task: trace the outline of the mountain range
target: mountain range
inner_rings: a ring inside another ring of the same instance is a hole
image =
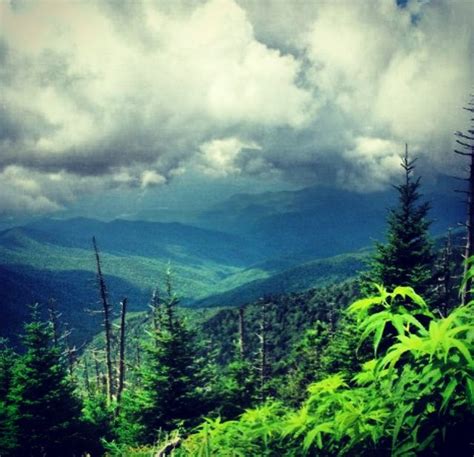
[[[269,192],[258,194],[238,194],[197,214],[187,214],[188,223],[133,220],[103,221],[83,218],[63,219],[44,218],[0,232],[0,297],[7,316],[0,324],[0,334],[15,337],[27,313],[26,304],[55,298],[65,320],[74,325],[76,341],[91,336],[91,328],[97,329],[98,315],[83,310],[99,310],[91,236],[97,237],[111,301],[116,304],[124,296],[128,296],[131,311],[145,310],[152,290],[163,285],[165,272],[171,265],[174,285],[184,304],[196,306],[238,305],[265,295],[305,290],[315,286],[345,279],[364,269],[367,256],[374,239],[383,240],[387,208],[394,204],[395,192],[360,194],[314,187],[296,191]],[[432,234],[441,234],[462,220],[464,209],[455,194],[436,190],[425,197],[432,202]]]

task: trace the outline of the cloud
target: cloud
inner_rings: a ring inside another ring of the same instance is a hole
[[[248,143],[244,142],[237,138],[231,137],[232,138],[218,139],[202,144],[200,148],[201,154],[198,165],[206,174],[217,176],[226,176],[232,174],[238,174],[248,167],[248,163],[252,163],[254,161],[258,161],[258,157],[255,157],[261,149],[259,145],[252,142]],[[244,159],[250,152],[253,157],[246,160]],[[242,154],[245,150],[247,154]]]
[[[337,125],[342,130],[351,130],[354,141],[361,136],[377,136],[390,141],[407,142],[420,147],[420,154],[430,154],[434,159],[449,152],[436,146],[432,140],[440,142],[466,121],[461,109],[470,91],[474,78],[474,73],[471,61],[474,48],[471,19],[474,15],[474,5],[469,2],[410,2],[405,9],[397,7],[396,2],[368,0],[363,2],[342,3],[338,2],[321,4],[318,15],[306,40],[305,50],[311,62],[310,76],[331,108],[341,113],[349,121],[344,125]]]
[[[274,130],[271,135],[257,139],[263,150],[261,157],[289,178],[304,183],[335,184],[360,191],[373,191],[388,185],[396,176],[405,142],[409,144],[411,152],[420,158],[420,169],[456,173],[458,160],[453,155],[453,131],[466,127],[467,117],[461,108],[465,104],[474,80],[472,18],[474,14],[473,2],[410,1],[402,8],[393,0],[369,0],[357,2],[298,2],[301,9],[292,36],[282,29],[278,39],[281,15],[276,27],[262,25],[263,31],[256,34],[271,43],[285,44],[304,65],[303,83],[312,93],[315,112],[310,125],[301,131],[282,128]],[[255,24],[264,24],[264,11],[251,0],[241,0],[250,10]],[[279,11],[281,2],[266,0],[266,11]],[[381,146],[383,150],[367,148],[368,144]]]
[[[354,148],[344,151],[343,156],[350,165],[340,169],[338,173],[338,181],[341,187],[349,189],[354,189],[361,192],[368,192],[383,189],[395,179],[400,174],[400,152],[404,145],[379,138],[363,137],[357,137]]]
[[[96,177],[77,177],[73,179],[65,172],[53,173],[46,173],[21,167],[16,165],[9,165],[0,172],[0,216],[5,217],[29,214],[38,214],[58,211],[63,209],[69,204],[73,202],[77,195],[81,195],[103,191],[104,187],[103,181]]]
[[[163,184],[166,182],[166,178],[158,173],[154,170],[146,170],[142,173],[141,178],[141,187],[144,188],[151,186],[153,186]]]
[[[396,155],[403,153],[403,143],[409,142],[412,150],[444,171],[455,162],[445,157],[451,149],[451,132],[464,127],[466,118],[460,109],[474,81],[471,62],[474,48],[470,20],[474,14],[472,2],[410,1],[403,9],[391,0],[355,2],[222,0],[167,2],[136,1],[130,2],[13,2],[0,4],[0,174],[12,186],[0,200],[0,211],[51,211],[64,206],[84,192],[100,192],[115,187],[145,188],[166,183],[185,170],[196,168],[214,176],[251,175],[278,177],[302,183],[337,184],[367,191],[385,186],[397,171]]]
[[[97,5],[92,2],[58,3],[32,3],[18,10],[2,3],[2,43],[0,55],[5,68],[0,75],[2,87],[0,118],[0,170],[13,165],[45,173],[67,172],[71,177],[101,177],[105,180],[143,186],[156,185],[164,182],[216,134],[262,127],[289,126],[297,129],[307,121],[312,102],[309,93],[297,85],[300,63],[290,55],[285,55],[256,41],[244,11],[230,0],[214,0],[180,11],[161,7],[148,2],[132,2]]]

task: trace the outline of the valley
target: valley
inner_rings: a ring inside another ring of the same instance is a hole
[[[383,215],[393,196],[390,191],[370,196],[313,188],[298,191],[270,192],[259,194],[238,194],[218,205],[204,211],[194,220],[195,225],[173,222],[122,220],[103,221],[89,218],[58,219],[46,218],[31,221],[22,226],[10,228],[0,232],[0,297],[9,317],[0,324],[0,333],[17,341],[18,330],[28,314],[27,304],[55,299],[65,321],[75,328],[71,339],[78,344],[91,338],[97,330],[98,316],[91,311],[98,309],[95,262],[91,243],[92,235],[97,238],[111,300],[116,306],[123,297],[128,297],[131,311],[146,311],[153,290],[163,288],[168,267],[172,270],[174,287],[183,305],[195,307],[235,306],[254,301],[263,296],[299,292],[351,278],[364,269],[373,239],[383,239]],[[462,206],[454,194],[443,194],[442,199],[434,192],[427,196],[433,201],[434,233],[441,234],[462,218]]]

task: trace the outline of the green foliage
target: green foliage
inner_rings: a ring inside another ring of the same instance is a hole
[[[219,419],[205,421],[185,442],[180,455],[205,456],[271,455],[287,456],[314,455],[432,456],[446,455],[449,449],[456,449],[456,455],[470,455],[473,450],[470,446],[474,407],[473,387],[474,367],[472,356],[474,345],[474,303],[456,308],[446,317],[438,318],[431,314],[424,300],[409,287],[397,287],[391,293],[379,286],[379,294],[356,302],[350,308],[349,313],[355,315],[362,331],[361,341],[371,337],[374,352],[380,356],[365,363],[357,374],[350,378],[338,372],[309,386],[307,399],[298,410],[292,410],[273,403],[245,412],[238,420],[223,422]],[[387,337],[390,341],[385,349],[380,344],[380,338],[388,324],[394,329]],[[425,319],[416,318],[411,310]]]
[[[107,394],[100,392],[93,392],[84,396],[83,403],[83,407],[82,411],[84,420],[89,426],[93,430],[94,434],[102,439],[109,440],[113,438],[114,434],[113,429],[114,425],[113,421],[114,407],[116,405],[111,405],[108,403]]]
[[[203,384],[201,377],[201,368],[198,362],[195,335],[176,311],[178,300],[172,292],[169,284],[167,298],[156,301],[152,311],[154,327],[149,332],[150,337],[145,347],[146,355],[145,363],[140,374],[140,385],[125,397],[120,416],[118,429],[120,441],[127,442],[154,443],[160,430],[170,430],[184,423],[191,421],[200,415],[202,395],[199,395],[199,386]]]
[[[360,323],[359,327],[362,331],[361,340],[365,339],[371,334],[373,334],[373,345],[374,355],[376,355],[383,336],[385,336],[385,342],[389,344],[390,329],[395,329],[398,334],[406,329],[409,329],[411,325],[423,330],[423,326],[419,319],[423,317],[431,319],[433,315],[429,310],[425,301],[410,287],[401,286],[397,287],[390,293],[386,291],[384,287],[375,285],[380,295],[358,300],[349,307],[349,311],[358,315]]]
[[[324,322],[317,321],[312,329],[306,330],[300,342],[295,345],[289,357],[288,366],[288,372],[278,389],[278,396],[284,398],[293,405],[297,405],[305,399],[308,385],[323,374],[323,358],[324,352],[332,338],[332,333],[328,324]]]
[[[430,207],[428,203],[418,203],[420,196],[419,190],[420,184],[420,179],[413,179],[414,160],[409,160],[407,153],[403,159],[401,165],[405,172],[405,182],[395,187],[399,195],[399,205],[390,211],[388,218],[387,244],[377,244],[375,255],[372,262],[370,271],[365,277],[369,287],[372,282],[383,284],[387,287],[391,288],[399,285],[416,287],[422,295],[426,294],[433,288],[433,268],[434,256],[432,250],[432,242],[429,237],[428,231],[430,224],[427,218]]]
[[[225,457],[270,456],[283,455],[284,449],[279,445],[280,421],[285,413],[285,409],[280,403],[270,402],[245,412],[237,421],[230,421],[222,422],[220,418],[212,419],[207,419],[198,427],[197,432],[189,437],[184,443],[178,455],[186,455],[198,457]]]
[[[13,367],[16,362],[17,356],[8,345],[7,340],[0,340],[0,455],[9,456],[14,449],[18,447],[18,431],[14,419],[14,407],[9,397],[9,393],[11,390],[13,379]]]
[[[303,335],[306,330],[311,330],[316,321],[327,322],[331,321],[336,324],[342,311],[358,296],[359,292],[355,281],[347,281],[342,283],[317,288],[304,292],[266,297],[267,306],[269,354],[274,361],[285,361],[295,345],[299,344]],[[234,344],[238,337],[238,310],[234,308],[222,310],[204,322],[200,329],[201,337],[206,340],[211,341],[212,349],[217,351],[217,362],[223,365],[234,359],[235,348]],[[247,343],[249,354],[257,353],[259,345],[258,337],[261,311],[261,303],[251,303],[245,307],[245,323],[247,330]]]
[[[256,370],[250,361],[237,359],[228,365],[218,375],[217,383],[213,387],[214,410],[222,419],[232,419],[239,415],[246,409],[255,404],[258,394],[258,379]]]
[[[52,330],[49,324],[44,323],[39,320],[39,311],[35,306],[32,316],[32,322],[25,325],[24,344],[27,352],[17,359],[13,368],[11,384],[8,395],[8,401],[12,410],[11,419],[17,433],[17,445],[11,455],[29,455],[33,456],[50,455],[75,455],[83,449],[84,443],[80,404],[73,391],[75,386],[68,377],[60,356],[59,349],[53,346],[52,339]]]

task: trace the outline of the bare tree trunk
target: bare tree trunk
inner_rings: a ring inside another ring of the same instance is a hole
[[[256,336],[258,336],[260,342],[259,357],[259,363],[258,370],[260,374],[260,393],[262,401],[265,399],[265,395],[266,387],[268,376],[268,334],[267,336],[268,329],[267,310],[268,304],[266,301],[262,301],[261,306],[261,312],[260,333]]]
[[[246,356],[246,336],[245,332],[244,311],[244,307],[240,307],[239,310],[239,346],[240,356],[241,360],[244,360]]]
[[[106,350],[107,385],[107,393],[109,401],[112,401],[115,392],[112,362],[111,345],[112,334],[111,317],[111,306],[108,301],[108,295],[105,280],[102,271],[99,253],[95,236],[92,239],[96,261],[98,281],[100,297],[102,303],[105,334]]]
[[[96,387],[98,393],[100,391],[102,386],[101,381],[100,371],[99,362],[95,350],[93,350],[92,355],[94,360],[94,364],[96,381]]]
[[[64,352],[66,356],[67,365],[69,374],[71,377],[73,376],[74,366],[76,359],[76,347],[71,347],[69,338],[72,332],[71,331],[68,324],[66,322],[65,326],[66,328],[62,337],[64,340],[65,346],[65,350]]]
[[[165,309],[164,311],[166,315],[167,323],[168,327],[168,331],[173,332],[174,322],[174,308],[177,303],[177,301],[172,289],[172,275],[171,268],[169,265],[166,272],[166,287],[168,296],[164,303],[165,305]]]
[[[453,250],[451,229],[449,229],[445,245],[442,256],[441,263],[440,292],[440,311],[443,316],[446,317],[448,312],[451,308],[452,304],[453,286],[453,273],[452,269],[453,257]]]
[[[465,264],[464,268],[465,278],[470,265],[467,261],[474,253],[473,249],[474,235],[474,151],[472,151],[470,159],[468,193],[467,205],[466,238],[466,243],[464,255],[465,259]],[[471,299],[472,279],[468,279],[463,290],[463,303],[468,303]]]
[[[140,340],[138,336],[138,334],[135,338],[136,348],[136,357],[137,369],[140,370],[141,366],[141,353]]]
[[[122,392],[123,392],[125,375],[125,338],[126,322],[127,302],[127,298],[124,298],[121,303],[121,310],[120,331],[119,354],[119,376],[117,394],[117,403],[120,403]]]
[[[181,445],[182,441],[181,436],[180,438],[179,436],[174,438],[165,444],[162,448],[158,450],[154,457],[164,457],[174,455],[173,451]]]
[[[160,308],[160,302],[159,293],[157,289],[155,289],[152,296],[151,303],[150,307],[152,312],[152,317],[153,325],[155,332],[159,330],[160,326],[160,318],[159,313],[160,311],[159,306]]]
[[[53,332],[53,342],[55,347],[57,348],[59,344],[59,319],[60,315],[58,312],[56,308],[56,302],[53,298],[48,301],[48,310],[49,320],[51,324]]]
[[[90,394],[91,390],[89,375],[89,365],[88,360],[87,353],[84,353],[83,361],[84,369],[84,385],[86,392]]]
[[[465,279],[469,268],[468,260],[474,255],[474,169],[474,123],[473,128],[466,134],[459,131],[454,134],[458,137],[455,142],[465,150],[454,150],[458,155],[469,157],[469,175],[467,179],[468,183],[468,189],[459,191],[467,195],[466,243],[464,252],[465,264],[464,269]],[[463,304],[468,303],[471,299],[472,279],[468,279],[465,284],[462,293],[462,300]],[[465,109],[474,114],[474,96],[472,96],[472,100]],[[471,122],[474,122],[474,118],[471,118]]]
[[[156,288],[153,292],[150,306],[152,314],[152,318],[153,328],[155,335],[161,330],[161,326],[163,317],[162,313],[161,304],[159,293]],[[139,346],[137,343],[137,355],[139,366],[140,364],[140,357]],[[158,339],[154,337],[155,343],[155,347],[158,347]]]

